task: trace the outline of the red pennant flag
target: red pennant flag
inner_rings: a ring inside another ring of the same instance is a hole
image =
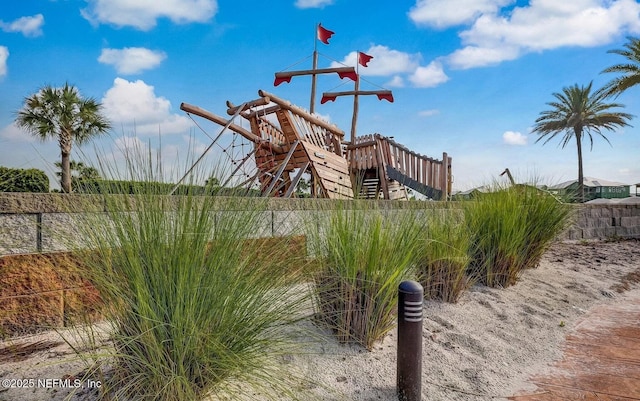
[[[386,100],[393,104],[394,100],[392,93],[389,91],[390,92],[385,92],[377,94],[378,99],[381,100]]]
[[[318,24],[317,31],[317,38],[322,42],[326,44],[330,44],[329,43],[328,41],[335,32],[328,30],[321,26],[321,24]]]
[[[363,66],[366,67],[367,67],[367,63],[373,59],[373,56],[368,55],[362,52],[358,52],[358,63]]]
[[[321,104],[323,104],[329,101],[335,101],[337,97],[338,96],[327,95],[329,94],[323,94],[323,95],[321,99]]]
[[[338,74],[341,79],[348,78],[354,81],[354,82],[357,81],[358,77],[356,72],[354,71],[348,71],[346,72],[338,72]]]
[[[276,73],[275,79],[274,82],[274,86],[277,86],[284,82],[290,83],[292,77],[290,76],[280,76]]]

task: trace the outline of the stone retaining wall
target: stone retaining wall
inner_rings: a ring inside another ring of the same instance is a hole
[[[73,222],[78,215],[67,211],[72,210],[82,210],[88,212],[101,212],[105,209],[101,197],[78,195],[48,194],[28,194],[2,193],[0,197],[0,255],[66,251],[72,248],[70,244],[63,242],[64,238],[75,238],[68,232],[74,229]],[[632,205],[621,205],[575,205],[577,210],[573,224],[563,235],[561,239],[578,240],[585,239],[640,238],[640,204]],[[269,199],[268,210],[264,215],[262,227],[256,228],[256,236],[275,236],[289,234],[304,234],[302,227],[305,216],[320,207],[331,208],[335,203],[325,200],[297,199]],[[424,209],[426,213],[431,213],[435,210],[458,209],[459,203],[378,201],[380,207],[389,210]],[[221,198],[220,203],[229,202],[229,198]],[[231,213],[226,206],[223,213]],[[251,202],[245,202],[243,207],[247,207]]]
[[[586,205],[576,206],[578,209],[574,223],[566,233],[567,239],[599,239],[622,238],[640,238],[640,204],[621,204],[607,205],[599,204],[597,205]]]

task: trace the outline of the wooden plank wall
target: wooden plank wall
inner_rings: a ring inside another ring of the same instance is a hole
[[[349,171],[349,167],[346,159],[315,145],[311,142],[303,141],[301,143],[310,161],[312,162],[311,167],[316,177],[319,178],[323,190],[328,198],[333,199],[340,199],[353,198],[353,190]]]

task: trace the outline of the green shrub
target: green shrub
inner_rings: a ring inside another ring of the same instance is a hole
[[[467,274],[467,268],[470,260],[469,256],[470,234],[459,213],[449,209],[447,214],[438,214],[432,215],[427,219],[426,234],[427,239],[421,251],[418,266],[418,280],[424,288],[424,295],[426,299],[442,300],[448,302],[456,302],[460,296],[472,283]]]
[[[465,223],[471,233],[469,275],[483,284],[494,287],[511,285],[516,282],[522,270],[537,265],[542,255],[552,241],[564,228],[568,221],[570,210],[567,205],[560,203],[552,196],[533,187],[522,185],[508,188],[495,187],[493,192],[479,196],[465,204]]]
[[[74,192],[88,194],[160,194],[169,195],[174,188],[176,184],[159,182],[131,181],[107,180],[74,179]],[[229,196],[260,196],[260,192],[253,189],[226,187],[203,186],[188,184],[182,184],[177,187],[173,194],[176,195],[184,195],[188,194],[193,196],[204,195]]]
[[[396,213],[392,216],[364,202],[352,202],[328,211],[319,211],[310,223],[310,246],[317,265],[313,274],[316,312],[319,323],[333,331],[340,342],[356,342],[369,349],[389,331],[394,327],[397,304],[397,288],[401,281],[411,275],[420,241],[420,223],[411,212]]]
[[[43,171],[36,169],[23,169],[9,168],[0,166],[0,192],[31,192],[44,193],[49,192],[49,180],[47,176]]]

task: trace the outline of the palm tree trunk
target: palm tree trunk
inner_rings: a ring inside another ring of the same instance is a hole
[[[581,203],[585,203],[584,188],[583,164],[582,155],[582,148],[581,144],[582,128],[580,127],[575,127],[574,130],[576,140],[578,156],[578,189]]]
[[[71,135],[63,130],[59,136],[59,143],[61,150],[61,188],[64,193],[71,193],[71,179],[70,160],[71,148],[72,146],[71,141],[72,143]]]
[[[71,193],[71,185],[70,162],[70,153],[62,151],[61,154],[61,185],[63,193]]]

